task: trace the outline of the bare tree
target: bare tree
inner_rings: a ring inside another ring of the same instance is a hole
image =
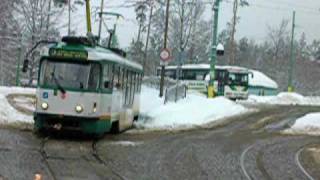
[[[14,11],[12,12],[16,18],[14,19],[20,27],[21,32],[19,33],[23,35],[24,47],[27,50],[34,46],[38,41],[48,39],[59,39],[59,34],[55,28],[56,23],[60,13],[60,12],[64,10],[58,7],[54,9],[50,5],[51,1],[45,0],[18,0],[14,7]],[[39,52],[35,52],[31,54],[30,69],[28,75],[29,83],[31,83],[37,73],[38,60]]]
[[[249,6],[249,3],[245,0],[234,0],[233,3],[233,17],[231,23],[232,28],[230,33],[230,43],[231,47],[230,50],[231,50],[230,54],[230,58],[229,63],[231,64],[235,64],[235,57],[236,49],[235,39],[236,27],[238,20],[239,22],[238,12],[239,4],[241,7],[245,6]]]
[[[273,60],[276,60],[280,58],[280,54],[284,52],[287,37],[288,33],[288,25],[289,21],[287,20],[282,20],[282,21],[278,27],[274,28],[273,28],[269,25],[267,26],[269,31],[267,36],[270,42],[272,47],[271,51]]]

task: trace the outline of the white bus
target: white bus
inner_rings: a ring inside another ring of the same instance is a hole
[[[224,96],[230,99],[236,100],[237,99],[247,99],[248,97],[249,78],[249,74],[251,74],[248,69],[240,67],[232,66],[216,66],[215,79],[214,85],[215,91],[219,96]],[[180,79],[187,84],[189,90],[193,90],[198,91],[202,93],[207,94],[208,83],[210,79],[209,75],[210,71],[210,64],[186,64],[181,67]],[[177,75],[177,66],[166,66],[165,72],[165,76],[172,78],[172,79],[176,79]],[[161,68],[158,68],[157,75],[160,75]]]

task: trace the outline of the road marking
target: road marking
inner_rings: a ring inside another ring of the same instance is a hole
[[[252,145],[250,146],[244,150],[242,154],[241,153],[240,162],[241,168],[244,174],[248,180],[252,180],[252,179],[249,175],[245,168],[244,162],[246,153],[251,149],[252,149],[254,145]]]
[[[301,152],[305,149],[304,148],[303,146],[296,154],[295,156],[295,160],[298,166],[302,172],[306,175],[309,180],[314,180],[314,179],[304,168],[301,164],[300,161],[300,156]]]

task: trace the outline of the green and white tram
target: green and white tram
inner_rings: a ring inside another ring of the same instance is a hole
[[[45,129],[68,130],[79,130],[87,134],[95,134],[100,135],[111,130],[118,131],[122,131],[132,127],[134,119],[138,117],[139,113],[139,103],[143,70],[141,65],[128,60],[106,48],[90,45],[90,43],[80,43],[86,40],[80,38],[78,42],[75,38],[70,38],[66,37],[63,41],[44,49],[41,56],[36,97],[37,98],[36,109],[34,114],[35,126],[36,131],[40,131]]]
[[[216,93],[220,96],[224,96],[230,99],[247,99],[249,94],[248,90],[249,86],[249,76],[251,73],[248,69],[240,67],[230,66],[216,66],[214,88]],[[184,81],[187,85],[189,90],[193,90],[198,91],[202,93],[207,94],[207,88],[210,76],[209,77],[210,69],[210,64],[186,64],[181,67],[180,79]],[[167,66],[165,71],[165,75],[170,78],[175,79],[177,74],[177,66]],[[160,68],[158,68],[157,75],[160,75]]]

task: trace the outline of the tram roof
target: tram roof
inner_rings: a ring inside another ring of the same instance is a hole
[[[250,71],[246,68],[237,66],[216,66],[215,65],[216,69],[224,70],[228,70],[229,72],[240,73],[247,73]],[[210,70],[210,64],[186,64],[181,66],[182,69],[190,70],[194,69],[195,70]],[[176,66],[166,66],[166,69],[169,70],[173,70],[177,69],[178,66],[174,65]],[[158,70],[160,68],[159,66]]]
[[[42,52],[42,56],[46,56],[50,57],[50,50],[62,50],[80,52],[86,52],[87,54],[87,60],[90,61],[102,61],[118,63],[127,66],[137,69],[141,71],[143,70],[143,67],[139,64],[129,60],[105,48],[97,46],[93,47],[82,45],[81,44],[77,45],[70,45],[63,42],[61,42],[57,44],[52,46],[46,47]]]

